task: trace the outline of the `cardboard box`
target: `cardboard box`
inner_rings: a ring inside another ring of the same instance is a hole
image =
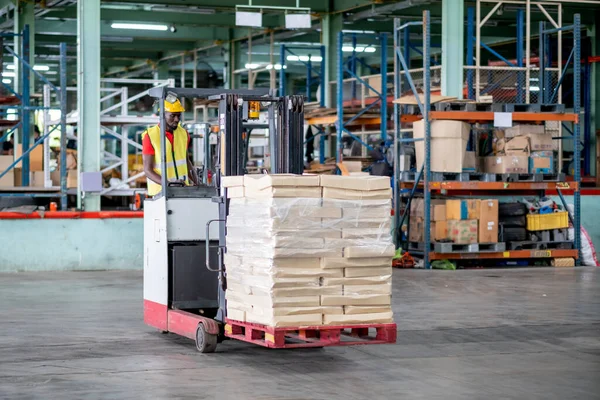
[[[530,173],[554,173],[554,156],[553,151],[540,151],[538,152],[534,152],[530,155],[529,166]]]
[[[356,268],[367,267],[371,268],[384,267],[391,267],[392,261],[392,257],[380,257],[358,258],[337,258],[325,257],[321,259],[321,268],[325,269],[334,268]]]
[[[0,171],[3,171],[7,169],[13,163],[15,158],[14,157],[13,155],[0,155]]]
[[[60,171],[58,170],[53,170],[55,171],[51,171],[50,176],[52,182],[52,186],[60,186]]]
[[[16,186],[15,183],[15,174],[14,170],[11,170],[6,173],[1,179],[0,177],[0,187],[11,187]]]
[[[323,314],[307,314],[287,316],[269,316],[257,315],[253,313],[246,313],[246,322],[256,323],[274,327],[301,326],[317,326],[323,324]]]
[[[336,286],[340,285],[347,286],[363,286],[385,284],[391,284],[391,280],[392,276],[390,270],[390,274],[386,275],[381,275],[362,277],[357,277],[351,278],[347,277],[339,278],[323,278],[321,282],[323,286]]]
[[[517,136],[524,136],[530,134],[543,134],[545,129],[544,125],[516,125],[510,128],[506,128],[504,131],[505,138],[511,138]]]
[[[12,172],[14,177],[14,182],[10,186],[22,187],[23,186],[22,181],[22,168],[13,168]],[[30,173],[30,183],[31,181],[31,171]]]
[[[478,219],[480,212],[480,199],[462,199],[460,200],[446,200],[446,220],[461,220]]]
[[[366,200],[389,199],[392,197],[392,190],[391,188],[379,190],[355,190],[335,188],[325,187],[323,190],[322,197],[331,199],[352,200]]]
[[[498,200],[492,199],[481,200],[479,219],[479,243],[498,243],[498,230],[499,208],[499,204]]]
[[[284,198],[321,198],[321,187],[304,187],[278,186],[274,187],[270,186],[263,189],[258,189],[254,187],[244,186],[244,193],[245,197],[258,199],[275,197]]]
[[[463,162],[463,171],[468,172],[474,172],[478,169],[476,153],[473,151],[466,151],[465,154]]]
[[[502,156],[484,157],[484,166],[485,164],[484,172],[489,173],[496,173],[500,174],[505,173],[529,173],[529,157],[525,156],[507,156]]]
[[[320,186],[329,188],[348,189],[365,191],[380,190],[385,190],[390,188],[390,178],[381,176],[351,176],[329,175],[320,175]]]
[[[510,139],[505,143],[504,150],[506,155],[523,156],[529,156],[531,149],[529,137],[525,136],[518,136]]]
[[[452,240],[454,243],[461,244],[465,244],[478,243],[478,220],[447,220],[448,226],[448,238]]]
[[[67,173],[67,188],[77,188],[78,182],[78,174],[76,170],[68,170]]]
[[[362,258],[375,257],[379,258],[388,257],[393,257],[395,254],[395,246],[392,244],[386,244],[384,243],[379,245],[365,246],[358,246],[348,247],[344,248],[344,258]]]
[[[465,158],[466,148],[470,132],[470,124],[459,121],[436,120],[431,122],[431,171],[438,172],[453,172],[458,173],[462,172]],[[420,170],[424,161],[424,141],[417,141],[415,144],[417,170]],[[424,129],[424,120],[413,122],[413,138],[424,138],[425,134]]]
[[[424,218],[424,198],[414,198],[411,202],[410,217],[414,217],[412,216]],[[439,199],[431,199],[430,215],[433,221],[433,216],[435,211],[434,208],[437,205],[445,205],[447,200]]]
[[[254,306],[267,308],[282,307],[306,307],[319,306],[321,301],[319,295],[312,296],[290,297],[283,297],[263,296],[240,293],[228,290],[226,292],[226,299]]]
[[[359,219],[374,218],[378,219],[391,217],[391,208],[387,207],[366,207],[364,208],[348,208],[343,210],[343,218],[350,218],[354,219],[359,218]],[[342,218],[341,214],[338,218]]]
[[[432,232],[433,240],[438,241],[448,239],[448,221],[437,221],[433,223],[433,228],[431,232]]]
[[[233,308],[228,305],[227,308],[227,318],[233,320],[241,322],[245,322],[246,320],[246,312]]]
[[[333,315],[323,315],[323,323],[326,325],[349,324],[376,323],[393,323],[393,313],[390,311],[382,313],[355,314]]]
[[[31,172],[30,185],[32,187],[45,187],[45,180],[44,171],[33,171],[35,172]]]
[[[239,187],[244,185],[244,176],[222,176],[221,179],[221,185],[226,188]]]
[[[385,294],[392,295],[392,287],[391,282],[377,284],[361,285],[343,285],[343,295],[358,295],[381,294]]]
[[[392,311],[390,306],[343,306],[344,314],[348,315],[363,314],[380,313],[384,313]]]
[[[435,204],[437,205],[433,205],[433,207],[432,220],[437,222],[438,221],[446,221],[447,217],[446,216],[446,205],[444,204]]]
[[[31,150],[29,154],[30,166],[30,171],[43,171],[43,157],[44,149],[42,143]],[[23,153],[22,149],[22,145],[20,145],[15,147],[15,159],[19,158]],[[15,166],[18,168],[22,168],[22,162],[20,162]]]
[[[305,175],[283,174],[270,174],[268,175],[260,175],[256,177],[248,178],[250,175],[246,175],[244,179],[244,187],[259,190],[276,187],[288,186],[295,187],[314,187],[319,186],[319,175]],[[297,197],[303,197],[302,195]]]
[[[370,267],[348,268],[344,268],[344,277],[349,278],[369,277],[374,276],[387,276],[392,274],[391,260],[390,258],[388,266],[380,267]]]
[[[391,296],[384,294],[372,294],[370,295],[344,295],[342,296],[326,295],[321,296],[321,306],[383,306],[391,304]]]
[[[528,136],[530,144],[531,151],[552,151],[554,145],[553,140],[551,134],[529,134]]]

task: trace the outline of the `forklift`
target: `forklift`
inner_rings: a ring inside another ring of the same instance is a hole
[[[195,340],[198,351],[205,353],[214,352],[217,346],[226,336],[225,327],[227,315],[225,293],[227,287],[226,270],[224,263],[226,224],[228,205],[226,190],[220,186],[222,176],[245,175],[250,133],[252,129],[269,129],[270,173],[303,174],[303,151],[304,101],[302,96],[276,96],[274,91],[175,88],[162,87],[150,89],[150,95],[158,100],[160,107],[160,132],[161,148],[166,148],[164,100],[172,102],[179,98],[193,99],[200,98],[219,102],[216,164],[211,165],[212,152],[206,149],[203,179],[199,186],[178,186],[167,181],[166,154],[162,152],[161,168],[162,190],[158,195],[144,200],[144,271],[143,276],[144,322],[164,333],[170,332]],[[267,109],[267,124],[258,122],[260,111]],[[210,170],[213,178],[210,183],[205,179]]]

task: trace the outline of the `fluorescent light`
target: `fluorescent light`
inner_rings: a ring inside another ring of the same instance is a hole
[[[57,72],[55,71],[48,71],[43,75],[57,75]]]
[[[259,67],[259,64],[251,63],[246,63],[245,66],[246,69],[255,69]]]
[[[289,61],[299,61],[299,57],[295,55],[288,55],[286,59]]]
[[[215,9],[205,8],[199,8],[184,6],[171,6],[155,7],[151,7],[151,11],[160,12],[174,12],[178,13],[197,14],[209,15],[215,13]]]
[[[33,68],[34,70],[39,71],[49,71],[50,67],[46,65],[35,65]]]
[[[8,64],[6,68],[6,69],[10,70],[14,70],[15,69],[15,65],[13,64]]]
[[[5,77],[15,77],[15,73],[13,72],[7,71],[9,72],[2,72],[2,76]]]
[[[357,46],[356,48],[355,46],[355,52],[363,52],[365,48],[366,47],[361,46]]]
[[[341,31],[344,33],[350,33],[367,34],[375,34],[376,32],[372,30],[347,30],[345,29]]]
[[[369,46],[364,49],[364,52],[369,53],[374,53],[376,51],[375,47]]]
[[[311,61],[318,62],[322,62],[322,57],[320,56],[311,56],[310,59]]]
[[[10,79],[2,79],[2,82],[5,84],[11,84],[12,82],[12,80]]]
[[[299,61],[301,61],[305,62],[309,61],[309,56],[299,56]]]
[[[262,27],[262,12],[252,12],[236,11],[236,26]]]
[[[273,65],[272,64],[268,64],[266,67],[267,70],[270,70],[274,68],[276,70],[281,70],[282,68],[281,64],[277,64]],[[287,69],[287,65],[286,67],[284,64],[283,69]]]
[[[110,28],[117,29],[124,29],[143,30],[166,31],[170,28],[166,25],[145,24],[137,23],[113,23]]]
[[[354,48],[351,46],[343,46],[342,49],[343,52],[352,52],[354,51],[358,53],[366,52],[367,53],[372,53],[376,51],[375,47],[369,46],[357,46]]]
[[[343,52],[351,52],[355,49],[351,46],[343,46],[342,49]]]
[[[530,91],[540,91],[540,88],[536,86],[530,86]]]

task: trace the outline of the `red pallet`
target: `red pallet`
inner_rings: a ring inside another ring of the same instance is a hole
[[[397,327],[395,323],[381,324],[369,324],[338,326],[290,327],[282,327],[278,328],[226,319],[225,336],[242,341],[251,343],[270,348],[300,348],[334,346],[342,346],[368,344],[388,344],[396,342],[397,332]]]

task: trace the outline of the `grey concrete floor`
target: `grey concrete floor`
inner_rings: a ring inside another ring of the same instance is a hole
[[[197,353],[192,341],[156,332],[142,323],[142,289],[140,272],[89,272],[6,274],[0,276],[0,399],[214,399],[292,400],[307,399],[583,399],[600,398],[600,269],[544,269],[442,271],[396,270],[394,274],[394,309],[399,331],[397,345],[276,351],[232,341],[221,344],[217,354],[203,355]]]

